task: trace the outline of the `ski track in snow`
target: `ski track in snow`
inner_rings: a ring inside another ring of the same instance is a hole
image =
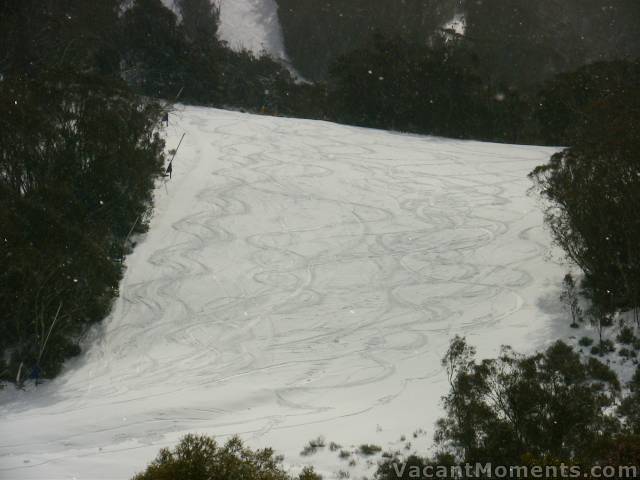
[[[453,334],[466,335],[482,355],[495,355],[501,343],[530,351],[553,339],[553,319],[539,307],[539,299],[556,293],[563,269],[549,259],[550,245],[536,200],[527,196],[529,170],[547,159],[553,149],[479,143],[391,133],[310,121],[264,117],[200,108],[179,108],[169,130],[168,147],[174,146],[183,130],[188,133],[174,165],[174,180],[156,190],[156,210],[149,232],[127,261],[128,269],[111,316],[95,329],[85,355],[69,364],[63,376],[35,390],[2,393],[0,409],[0,479],[124,479],[141,470],[162,446],[172,445],[186,432],[209,433],[223,439],[237,432],[253,446],[273,446],[291,467],[317,463],[327,479],[348,465],[334,453],[302,458],[298,454],[306,442],[320,434],[347,447],[367,442],[401,450],[403,433],[425,454],[448,382],[439,362]],[[359,458],[357,468],[368,472],[373,467]],[[420,427],[427,435],[410,437]]]

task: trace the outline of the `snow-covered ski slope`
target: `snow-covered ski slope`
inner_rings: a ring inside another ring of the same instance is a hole
[[[158,186],[150,231],[127,260],[128,269],[111,316],[96,331],[85,355],[71,363],[60,378],[33,391],[0,393],[0,479],[127,479],[153,458],[160,447],[170,445],[188,431],[225,437],[238,432],[254,447],[274,446],[291,466],[316,463],[329,479],[336,471],[352,468],[327,448],[316,456],[298,456],[306,442],[321,435],[347,449],[365,443],[403,450],[402,434],[420,452],[425,454],[448,382],[439,361],[453,334],[466,335],[482,355],[494,355],[504,342],[529,352],[558,336],[548,300],[556,298],[563,268],[550,258],[550,243],[536,199],[528,196],[528,172],[550,156],[552,149],[469,142],[369,130],[320,122],[266,117],[202,108],[181,108],[172,117],[167,147],[174,147],[183,131],[187,134],[174,166],[173,181]],[[359,471],[372,470],[363,457],[356,457]],[[427,434],[411,435],[421,427]]]
[[[275,0],[219,0],[220,16],[219,37],[228,42],[231,48],[238,49],[246,49],[256,54],[266,53],[277,59],[286,59],[283,37],[277,13],[277,5]]]
[[[220,39],[226,41],[231,48],[235,50],[245,49],[257,55],[265,53],[276,59],[287,60],[282,32],[277,13],[277,5],[275,0],[211,0],[211,2],[220,8],[220,20],[218,35]],[[177,0],[163,0],[164,4],[180,17],[180,11],[176,4]]]

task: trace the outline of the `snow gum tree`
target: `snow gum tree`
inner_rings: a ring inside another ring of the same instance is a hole
[[[543,198],[548,202],[546,221],[558,245],[562,247],[570,259],[581,268],[585,275],[583,286],[593,302],[597,303],[600,311],[607,314],[620,310],[635,310],[637,320],[640,301],[640,228],[640,125],[640,89],[636,86],[605,92],[597,97],[584,108],[574,134],[573,145],[554,155],[548,164],[538,167],[530,174]]]
[[[595,458],[598,446],[608,442],[619,426],[615,417],[607,412],[618,399],[620,386],[614,373],[605,365],[594,359],[584,361],[566,344],[557,342],[545,351],[531,356],[518,355],[506,346],[498,358],[469,363],[464,359],[464,368],[456,369],[449,394],[444,397],[445,417],[438,422],[436,440],[444,452],[452,452],[458,460],[469,462],[491,462],[504,465],[519,465],[526,455],[531,459],[562,459],[570,463]],[[454,352],[471,352],[456,338],[445,358],[447,365]]]
[[[578,328],[579,322],[583,322],[582,314],[582,310],[579,304],[579,299],[578,290],[574,278],[570,273],[564,276],[563,285],[563,290],[560,298],[561,300],[567,308],[571,316],[572,321],[571,326],[573,328]]]
[[[157,131],[162,108],[155,102],[139,97],[120,79],[118,43],[121,1],[115,0],[96,2],[64,1],[5,1],[0,8],[0,39],[6,48],[0,59],[0,237],[0,353],[5,364],[0,367],[0,378],[21,383],[26,377],[53,377],[65,359],[79,353],[79,342],[88,325],[105,317],[117,293],[128,234],[144,231],[146,214],[150,208],[154,180],[161,172],[164,144]]]
[[[306,467],[299,476],[293,477],[286,473],[281,466],[282,458],[274,454],[273,450],[269,449],[252,450],[246,447],[238,437],[233,437],[224,444],[219,444],[213,439],[206,436],[189,434],[182,438],[178,445],[173,449],[162,449],[155,460],[150,464],[144,472],[135,476],[132,480],[226,480],[231,479],[254,480],[321,480],[320,476],[314,473],[313,469]]]

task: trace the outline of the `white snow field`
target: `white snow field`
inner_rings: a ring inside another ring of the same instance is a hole
[[[277,13],[277,5],[275,0],[210,0],[220,8],[220,23],[218,31],[218,37],[227,42],[230,48],[237,50],[246,49],[257,55],[264,53],[268,54],[274,58],[286,61],[287,59],[282,32]],[[163,0],[164,4],[180,17],[180,13],[175,0]]]
[[[482,356],[493,356],[505,342],[524,352],[541,347],[558,337],[553,305],[564,270],[551,247],[536,198],[528,195],[527,173],[554,152],[549,148],[492,144],[376,131],[321,122],[267,117],[204,108],[180,107],[169,128],[168,147],[174,147],[183,131],[188,133],[175,161],[173,181],[158,186],[150,230],[127,260],[128,268],[112,313],[92,334],[84,355],[70,363],[58,379],[26,392],[5,391],[0,394],[0,479],[128,479],[153,459],[160,447],[173,445],[187,432],[209,433],[222,440],[239,433],[252,447],[273,446],[293,471],[305,464],[315,464],[326,479],[337,478],[338,470],[351,471],[351,479],[374,470],[373,461],[357,454],[354,468],[327,447],[314,456],[299,456],[304,444],[320,435],[350,451],[365,442],[403,451],[407,441],[420,453],[427,453],[448,381],[439,361],[454,334],[466,335]]]
[[[230,47],[236,49],[246,49],[256,54],[266,53],[275,58],[286,60],[286,56],[282,34],[277,12],[277,5],[274,0],[217,0],[220,8],[220,23],[218,36],[223,40],[227,41]]]

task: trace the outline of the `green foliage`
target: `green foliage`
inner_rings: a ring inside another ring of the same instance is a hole
[[[250,450],[238,437],[233,437],[223,445],[219,445],[215,440],[209,437],[189,434],[183,438],[174,449],[162,449],[155,460],[150,464],[144,472],[135,476],[132,480],[227,480],[231,479],[254,480],[295,480],[281,468],[281,458],[275,455],[271,449]],[[316,475],[312,468],[306,467],[296,479],[298,480],[321,480],[322,476]]]
[[[604,7],[598,2],[544,0],[533,2],[527,0],[445,1],[356,0],[346,3],[330,4],[309,0],[277,0],[279,17],[289,55],[295,67],[307,78],[327,83],[329,113],[314,101],[313,118],[327,117],[344,123],[414,132],[515,143],[570,144],[576,127],[581,125],[589,104],[604,98],[611,92],[633,89],[638,83],[638,69],[627,60],[640,56],[640,43],[636,28],[640,15],[635,0],[623,0]],[[464,14],[466,31],[462,36],[444,32],[443,27],[455,14]],[[295,115],[304,115],[293,109]]]
[[[0,256],[0,351],[10,357],[0,370],[0,378],[20,382],[39,370],[44,377],[54,377],[65,358],[79,354],[79,339],[89,325],[108,315],[123,271],[122,258],[129,249],[128,235],[145,231],[154,181],[162,170],[164,144],[155,130],[163,113],[158,105],[137,95],[174,100],[180,91],[182,100],[219,106],[228,102],[256,110],[265,105],[274,110],[291,108],[289,86],[294,83],[285,68],[265,57],[258,59],[244,52],[235,54],[216,38],[219,12],[208,0],[179,0],[180,20],[158,0],[134,0],[124,5],[121,0],[108,0],[94,4],[81,0],[8,1],[0,5],[0,39],[6,47],[0,59],[0,107],[3,113],[0,122],[0,224],[3,246]]]
[[[633,359],[637,357],[637,352],[634,350],[626,348],[621,348],[618,352],[619,356],[625,359]]]
[[[591,349],[591,354],[594,355],[604,356],[615,351],[615,347],[613,343],[609,340],[601,340],[598,344],[593,346]]]
[[[456,13],[464,15],[466,28],[465,35],[483,69],[483,76],[490,77],[505,85],[519,87],[536,84],[561,72],[574,69],[581,65],[605,59],[637,57],[640,52],[637,30],[640,14],[636,0],[618,0],[614,2],[575,0],[508,0],[459,1],[453,0],[357,0],[346,2],[319,2],[315,0],[277,0],[279,17],[288,54],[296,68],[307,78],[315,80],[326,80],[330,63],[340,56],[365,45],[373,31],[379,31],[388,37],[401,36],[406,42],[426,45]]]
[[[310,441],[303,449],[300,454],[303,456],[307,456],[315,454],[318,450],[325,447],[325,441],[323,437],[319,437],[315,439]]]
[[[633,25],[638,23],[640,13],[634,0],[621,0],[614,2],[575,0],[538,0],[534,2],[527,0],[485,0],[465,2],[466,26],[466,36],[472,40],[481,64],[489,75],[511,85],[535,85],[559,73],[572,70],[582,65],[601,60],[631,58],[637,57],[640,52],[637,31]]]
[[[591,57],[576,54],[576,60],[566,61],[567,54],[557,54],[559,37],[545,19],[552,9],[568,25],[578,30],[570,32],[576,42],[579,28],[571,22],[570,9],[549,3],[546,10],[518,0],[513,8],[494,2],[468,2],[463,9],[467,15],[467,27],[473,34],[461,36],[443,32],[441,28],[459,9],[455,1],[412,1],[400,6],[387,0],[376,0],[376,8],[361,0],[342,5],[325,5],[319,2],[279,0],[279,13],[290,57],[316,84],[297,83],[285,66],[265,55],[258,56],[246,51],[235,52],[216,37],[220,11],[207,0],[180,0],[176,4],[181,20],[159,0],[134,0],[121,19],[121,53],[126,81],[143,94],[173,100],[181,91],[181,102],[239,108],[271,114],[334,120],[344,123],[422,133],[516,143],[549,143],[570,137],[568,126],[582,121],[587,105],[623,85],[636,85],[636,70],[624,62],[601,63],[551,80],[539,96],[536,92],[542,80],[579,65]],[[606,11],[624,25],[620,13],[629,9],[628,5]],[[595,28],[601,20],[596,22],[593,9],[585,9]],[[498,19],[501,29],[485,27]],[[371,22],[361,22],[364,15]]]
[[[215,104],[221,100],[223,79],[221,64],[224,58],[223,45],[217,40],[217,33],[219,22],[219,7],[209,0],[178,0],[177,4],[181,15],[181,27],[187,47],[185,53],[177,60],[184,62],[185,74],[182,97],[185,101],[203,104]]]
[[[618,379],[614,371],[610,369],[607,365],[594,358],[591,357],[586,360],[586,366],[588,375],[592,380],[601,382],[610,386],[616,391],[620,391],[621,387]]]
[[[456,0],[407,0],[400,2],[393,0],[351,0],[347,2],[329,3],[313,0],[275,0],[279,7],[278,14],[288,54],[297,69],[306,78],[317,81],[326,79],[332,61],[344,54],[362,47],[369,41],[371,34],[375,31],[380,31],[386,36],[402,36],[407,42],[425,44],[429,36],[441,25],[452,18],[456,10]]]
[[[180,14],[181,20],[159,0],[135,0],[131,8],[124,13],[122,22],[125,77],[132,87],[146,95],[172,100],[180,94],[180,100],[187,103],[215,106],[227,106],[277,114],[281,113],[295,115],[305,111],[310,117],[318,109],[308,105],[314,89],[295,84],[289,70],[266,55],[257,56],[246,50],[235,52],[217,38],[220,10],[208,0],[179,0],[176,4]]]
[[[121,83],[107,78],[63,72],[41,72],[37,78],[10,76],[0,83],[0,173],[0,200],[4,208],[0,211],[0,229],[3,233],[0,275],[0,351],[11,351],[10,363],[2,378],[15,380],[22,367],[22,379],[38,364],[46,378],[55,375],[64,359],[80,352],[76,341],[88,325],[103,318],[109,311],[113,298],[117,295],[126,237],[135,221],[150,209],[154,179],[161,171],[163,143],[155,131],[161,113],[158,106],[136,98]],[[143,217],[135,230],[142,231],[145,225]]]
[[[385,457],[383,461],[379,463],[375,478],[378,480],[401,480],[410,479],[427,480],[431,478],[466,478],[452,476],[450,467],[456,465],[455,460],[451,455],[445,454],[438,454],[432,459],[419,457],[415,455],[411,455],[406,458],[400,458],[396,455]]]
[[[460,138],[470,138],[513,142],[540,142],[539,129],[533,117],[537,98],[533,90],[526,91],[497,82],[482,70],[469,39],[436,35],[427,43],[409,42],[401,37],[388,37],[377,32],[368,43],[358,49],[338,57],[332,64],[327,82],[329,116],[341,122],[372,127],[442,135]]]
[[[636,338],[632,329],[628,327],[624,326],[621,330],[617,337],[617,341],[623,344],[628,345],[633,344],[633,343],[636,339]]]
[[[589,115],[594,105],[607,103],[614,97],[619,96],[623,97],[637,95],[637,87],[640,83],[640,61],[630,62],[618,61],[590,64],[568,73],[562,73],[546,82],[539,95],[538,107],[535,114],[541,127],[541,133],[546,142],[557,145],[572,145],[581,134],[582,129],[590,122]]]
[[[465,137],[480,133],[484,127],[482,121],[486,116],[485,93],[482,83],[464,59],[464,52],[444,42],[432,47],[408,43],[398,37],[389,39],[377,33],[371,45],[340,57],[332,66],[329,83],[330,102],[335,110],[337,119],[343,122],[366,126]]]
[[[180,97],[181,101],[212,105],[219,105],[221,101],[223,76],[222,66],[225,58],[225,48],[216,37],[219,20],[219,10],[207,0],[181,0],[177,2],[181,17],[180,23],[174,12],[165,7],[161,0],[135,0],[132,6],[125,13],[122,20],[123,56],[125,67],[125,77],[130,85],[146,95],[172,100]]]
[[[443,365],[457,365],[449,393],[444,399],[446,416],[439,421],[436,438],[439,449],[433,458],[411,456],[404,458],[398,453],[383,457],[376,473],[376,480],[442,478],[464,478],[464,464],[525,465],[530,466],[591,465],[636,465],[640,457],[640,367],[628,385],[630,394],[619,403],[622,389],[614,371],[594,358],[584,359],[562,342],[557,342],[542,353],[526,356],[516,354],[505,346],[500,357],[479,362],[473,360],[472,350],[462,338],[456,336],[442,361]]]
[[[12,353],[8,363],[0,369],[1,378],[23,377],[38,363],[46,376],[53,376],[64,359],[79,352],[78,340],[89,324],[105,317],[117,292],[129,230],[144,231],[153,181],[160,171],[163,144],[154,131],[161,112],[156,104],[133,95],[120,79],[140,95],[173,100],[181,91],[180,101],[217,106],[229,106],[267,113],[337,120],[354,124],[458,137],[517,142],[570,141],[574,144],[531,174],[550,205],[546,218],[558,243],[585,273],[584,291],[593,304],[590,315],[600,334],[599,352],[608,346],[601,335],[618,309],[633,308],[640,323],[640,221],[635,214],[640,205],[637,153],[640,149],[640,63],[600,62],[547,82],[540,96],[509,73],[538,65],[541,78],[578,65],[549,54],[549,48],[566,34],[572,39],[580,29],[558,2],[548,7],[569,29],[564,33],[544,24],[544,7],[519,0],[508,8],[493,1],[466,3],[468,34],[463,38],[437,30],[459,9],[456,1],[375,2],[376,8],[361,0],[338,6],[321,2],[278,0],[285,37],[294,60],[310,45],[315,45],[308,71],[321,72],[336,58],[326,83],[297,83],[287,68],[268,57],[233,51],[217,38],[220,10],[208,0],[177,0],[180,19],[159,0],[107,0],[95,3],[78,0],[11,0],[0,5],[0,42],[6,47],[0,59],[0,106],[3,112],[0,128],[0,226],[3,232],[0,277],[0,350]],[[614,33],[622,52],[633,17],[627,0],[603,13],[601,18],[615,19],[621,32],[611,32],[606,21],[594,18],[592,5],[581,10],[601,32]],[[575,282],[566,283],[565,299],[575,324],[580,318]],[[470,366],[451,363],[450,380]],[[310,27],[298,31],[302,17],[317,19]],[[495,20],[501,28],[483,28]],[[334,34],[318,38],[328,27]],[[292,38],[310,37],[296,44]],[[375,20],[362,23],[364,14]]]
[[[629,466],[634,465],[636,466],[640,464],[640,435],[634,434],[624,433],[617,436],[610,442],[603,446],[604,454],[602,464],[617,466]]]
[[[640,302],[640,243],[636,241],[640,233],[640,219],[636,213],[640,207],[640,163],[636,160],[640,147],[640,89],[636,88],[612,92],[604,98],[599,98],[584,108],[573,146],[553,156],[548,164],[536,168],[531,175],[543,198],[550,203],[546,213],[546,220],[558,245],[562,247],[570,259],[581,268],[585,275],[584,288],[593,305],[591,317],[595,319],[599,330],[608,323],[612,314],[621,309],[634,309],[637,313]]]
[[[593,343],[593,339],[592,339],[589,337],[582,337],[579,341],[578,343],[580,346],[587,347],[591,346]]]
[[[5,0],[0,5],[0,43],[3,47],[0,59],[0,71],[4,77],[18,74],[36,77],[39,73],[54,67],[59,70],[70,69],[87,73],[111,74],[117,71],[119,58],[117,50],[118,18],[122,4],[122,0],[102,0],[98,2],[89,2],[77,0]]]
[[[475,363],[464,362],[454,375],[451,390],[444,400],[447,416],[439,421],[436,438],[441,448],[468,462],[489,461],[499,464],[518,464],[526,453],[538,458],[554,458],[576,461],[593,458],[594,448],[617,431],[617,420],[607,412],[615,403],[620,387],[614,374],[604,365],[594,359],[585,362],[563,342],[557,342],[542,353],[530,356],[519,356],[506,347],[499,358]],[[464,350],[459,341],[453,341],[452,350]],[[447,359],[456,356],[448,352],[444,363],[451,363]]]
[[[571,316],[572,319],[571,328],[578,328],[578,322],[583,322],[582,311],[579,305],[579,298],[576,284],[571,274],[567,274],[563,281],[563,290],[560,299],[565,305]]]
[[[425,467],[430,464],[429,460],[413,455],[412,455],[405,459],[394,457],[387,459],[380,463],[376,472],[376,479],[381,480],[403,480],[413,478],[420,478],[415,476],[415,471],[423,472]]]
[[[451,340],[449,348],[441,361],[441,364],[446,370],[450,386],[453,386],[455,378],[462,372],[468,371],[474,364],[474,359],[476,352],[475,348],[467,344],[465,338],[457,335]]]
[[[182,24],[186,38],[191,42],[202,47],[206,48],[214,43],[218,33],[220,11],[219,6],[207,0],[177,0],[176,3],[181,14]]]
[[[369,456],[374,455],[382,451],[382,449],[380,446],[371,444],[363,444],[358,448],[359,453],[365,456]]]
[[[175,98],[187,81],[188,71],[187,61],[190,54],[189,47],[182,28],[178,24],[176,15],[162,4],[161,0],[135,0],[130,8],[125,11],[121,23],[123,49],[124,77],[132,87],[144,94],[158,98]]]
[[[316,473],[315,472],[312,467],[304,467],[302,471],[298,476],[298,480],[322,480],[322,476]]]
[[[546,79],[558,70],[578,66],[547,56],[549,42],[558,49],[556,36],[537,33],[548,28],[542,20],[543,9],[518,1],[514,9],[488,2],[472,2],[461,7],[457,1],[411,1],[401,5],[385,0],[352,2],[348,5],[325,5],[319,2],[279,0],[279,14],[290,56],[297,65],[307,62],[311,78],[327,79],[313,84],[296,81],[285,66],[265,55],[258,56],[246,51],[235,52],[217,38],[220,10],[208,0],[178,0],[176,6],[180,19],[159,0],[131,0],[123,10],[120,0],[102,2],[93,19],[93,9],[72,0],[71,21],[55,26],[56,19],[65,18],[65,12],[47,2],[30,15],[47,24],[45,41],[57,47],[53,53],[42,47],[37,35],[21,49],[15,45],[28,10],[16,3],[15,14],[6,17],[4,32],[13,36],[6,67],[43,64],[46,59],[66,65],[79,65],[87,71],[106,71],[120,74],[134,90],[147,96],[211,106],[239,108],[262,113],[332,120],[359,125],[449,136],[516,143],[548,143],[567,136],[565,127],[583,118],[587,103],[602,98],[606,90],[635,84],[634,69],[624,62],[596,65],[550,82],[538,98],[535,85],[530,82],[540,74]],[[473,35],[457,36],[440,28],[461,8],[467,15],[467,26]],[[499,19],[502,30],[482,27]],[[523,74],[524,68],[512,68],[515,60],[535,73]],[[512,82],[512,72],[525,77],[526,82]],[[566,7],[557,12],[559,18],[567,19]],[[526,45],[528,36],[537,39],[534,45]],[[48,33],[60,30],[61,40]],[[505,45],[494,36],[506,35]]]
[[[552,37],[555,32],[548,26],[550,19],[549,12],[559,13],[551,2],[543,0],[532,2],[525,0],[512,0],[508,2],[497,0],[487,0],[482,2],[467,2],[467,35],[474,40],[475,50],[485,70],[492,75],[510,84],[533,83],[551,75],[564,65],[560,64],[563,58],[556,52],[563,47],[556,44]]]
[[[244,446],[241,440],[235,436],[222,446],[218,445],[216,441],[207,436],[186,435],[173,450],[167,449],[162,449],[155,460],[148,467],[145,472],[135,476],[133,480],[226,480],[230,478],[240,478],[248,480],[289,480],[288,475],[279,467],[280,459],[275,457],[273,451],[269,449],[253,451]]]
[[[619,408],[620,413],[625,419],[624,426],[625,432],[635,435],[640,435],[640,368],[637,368],[629,384],[627,385],[630,391],[629,395],[623,399]]]
[[[245,108],[273,115],[282,114],[292,115],[295,111],[293,105],[294,95],[298,88],[295,86],[293,78],[287,69],[266,55],[258,57],[247,51],[235,52],[227,49],[223,54],[222,73],[222,104]]]

